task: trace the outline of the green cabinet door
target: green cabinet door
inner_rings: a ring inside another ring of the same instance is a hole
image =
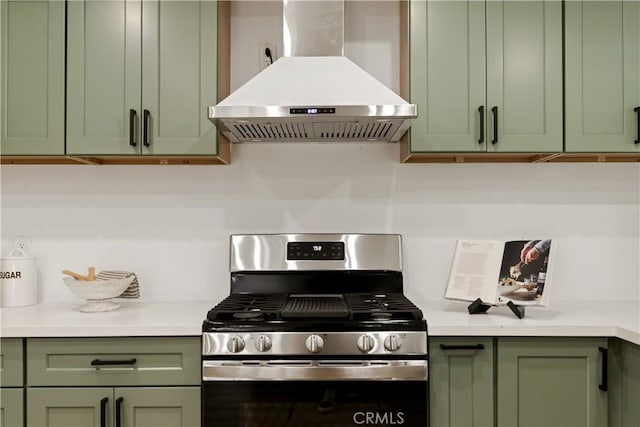
[[[143,133],[142,153],[161,155],[216,155],[217,151],[216,129],[207,119],[207,106],[217,104],[217,2],[208,0],[198,1],[155,1],[143,1],[142,11],[143,15],[143,62],[142,91],[143,125],[147,131]]]
[[[64,54],[65,32],[65,2],[56,0],[46,1],[11,1],[0,1],[1,37],[1,96],[0,155],[57,155],[64,154]]]
[[[217,103],[218,4],[214,1],[190,1],[83,0],[68,2],[67,92],[67,155],[214,155],[218,153],[216,128],[207,120],[207,107]]]
[[[0,427],[24,427],[24,388],[0,388]]]
[[[546,427],[607,427],[607,392],[599,389],[602,378],[603,354],[598,349],[607,347],[607,338],[498,338],[497,409],[498,427],[523,427],[527,426]]]
[[[429,339],[429,352],[430,376],[429,380],[430,414],[431,426],[450,427],[456,426],[475,427],[484,426],[489,427],[494,425],[494,386],[493,339],[485,337],[435,337]]]
[[[140,153],[141,91],[141,2],[130,0],[76,0],[67,2],[67,155],[108,155]]]
[[[116,388],[114,394],[116,405],[120,407],[122,426],[129,427],[200,427],[200,406],[200,387],[172,387],[170,388]]]
[[[28,410],[27,427],[101,427],[101,416],[105,416],[107,426],[113,425],[111,411],[113,404],[113,388],[27,388],[27,406]]]
[[[476,1],[417,1],[410,2],[410,82],[411,102],[419,106],[418,118],[412,121],[410,136],[410,152],[486,151],[486,138],[480,134],[481,107],[484,108],[486,100],[485,25],[485,3]]]
[[[640,426],[640,346],[613,337],[609,342],[609,370],[610,374],[609,387],[609,427]]]
[[[409,148],[410,152],[511,152],[538,153],[561,152],[563,147],[562,3],[558,1],[426,1],[414,0],[410,7],[410,85],[411,101],[419,105],[419,117],[412,122]]]
[[[563,148],[562,37],[562,5],[560,1],[487,1],[487,93],[488,151],[493,152],[561,152]]]
[[[633,142],[640,139],[638,134],[639,118],[634,109],[640,106],[640,3],[636,1],[568,1],[565,5],[565,28],[566,48],[565,56],[566,80],[566,152],[640,152],[640,143]]]

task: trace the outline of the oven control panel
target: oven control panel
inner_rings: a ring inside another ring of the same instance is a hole
[[[306,260],[345,260],[345,247],[344,242],[328,242],[287,242],[287,260],[293,261]]]
[[[203,334],[203,356],[236,355],[242,356],[256,355],[324,355],[427,355],[427,334],[423,331],[406,331],[402,332],[316,332],[312,333],[300,332],[262,332],[258,333],[208,332]]]

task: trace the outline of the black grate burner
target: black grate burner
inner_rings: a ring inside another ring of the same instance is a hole
[[[421,320],[423,317],[422,312],[401,293],[372,294],[368,293],[349,293],[337,295],[321,295],[263,294],[251,294],[231,294],[208,312],[207,318],[211,321],[240,322],[285,321],[289,319],[342,319],[350,321]]]

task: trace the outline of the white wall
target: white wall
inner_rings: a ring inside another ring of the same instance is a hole
[[[144,301],[218,300],[228,293],[228,236],[232,233],[282,232],[400,232],[404,239],[406,289],[412,298],[442,299],[456,238],[516,239],[553,237],[556,254],[551,301],[575,298],[582,300],[640,300],[640,166],[636,164],[440,164],[400,164],[398,144],[261,144],[233,146],[231,166],[3,166],[0,173],[2,196],[2,255],[7,253],[11,236],[31,235],[41,275],[41,301],[77,301],[61,281],[62,269],[81,270],[92,264],[99,269],[125,269],[138,273]],[[347,26],[347,55],[391,87],[397,89],[397,72],[393,34],[397,34],[397,8],[387,3],[349,2],[347,12],[354,26]],[[260,10],[274,6],[263,2],[239,2],[234,17],[234,36],[260,40],[260,27],[268,25],[267,33],[278,32]],[[233,60],[235,87],[257,70],[257,50],[244,57],[236,45]]]
[[[563,164],[453,165],[399,164],[397,144],[355,144],[332,145],[261,144],[234,146],[232,166],[2,166],[2,239],[25,234],[32,236],[42,279],[42,300],[76,300],[60,281],[62,269],[81,270],[92,264],[99,269],[127,269],[138,273],[145,301],[216,299],[228,293],[228,236],[232,233],[278,232],[390,232],[403,234],[405,247],[405,286],[412,297],[442,299],[456,238],[498,239],[553,237],[556,253],[552,299],[617,300],[638,299],[640,169],[637,164]]]
[[[399,92],[399,24],[400,20],[398,2],[377,0],[365,1],[345,1],[345,55],[394,91]],[[259,1],[233,1],[231,11],[231,69],[231,88],[236,89],[258,73],[262,47],[265,42],[276,45],[276,58],[282,57],[283,47],[282,41],[283,37],[282,1],[278,2],[257,0]]]

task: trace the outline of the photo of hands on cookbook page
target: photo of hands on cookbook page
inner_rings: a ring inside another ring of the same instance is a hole
[[[479,297],[484,304],[498,305],[506,305],[510,300],[513,304],[527,306],[548,306],[548,288],[551,277],[552,256],[551,239],[533,240],[502,241],[492,240],[458,240],[455,251],[448,283],[444,298],[457,300],[474,301]]]

